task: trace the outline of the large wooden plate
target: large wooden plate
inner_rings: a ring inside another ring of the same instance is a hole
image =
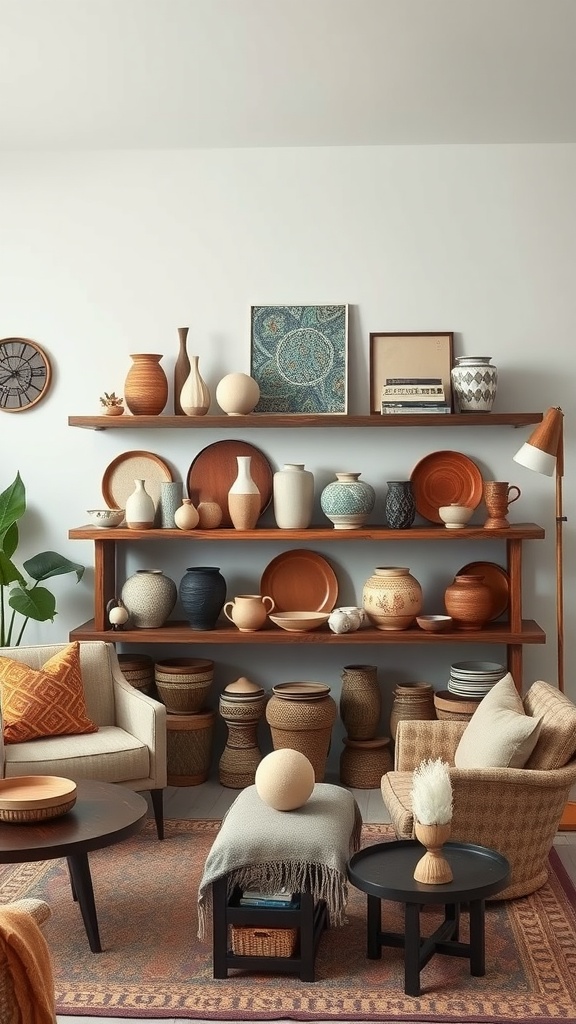
[[[490,589],[492,595],[493,605],[490,621],[496,619],[506,611],[509,604],[510,580],[507,571],[497,563],[484,561],[475,561],[467,564],[458,571],[457,575],[471,575],[482,577],[484,582]]]
[[[467,456],[453,450],[444,450],[431,453],[420,460],[414,468],[411,475],[412,489],[417,512],[431,522],[442,523],[438,511],[439,507],[455,504],[476,508],[481,502],[483,491],[483,478],[478,466]]]
[[[0,821],[17,823],[40,821],[63,814],[73,806],[76,799],[77,787],[75,782],[65,778],[49,776],[20,776],[0,779]]]
[[[114,509],[125,509],[127,499],[134,490],[136,479],[144,479],[146,492],[152,497],[157,509],[159,506],[162,482],[168,482],[173,481],[173,474],[169,467],[158,455],[145,451],[128,451],[116,457],[109,465],[105,471],[102,482],[102,493],[107,506]]]
[[[336,606],[338,595],[338,581],[333,569],[325,558],[315,552],[304,549],[294,549],[282,553],[272,560],[264,570],[260,583],[260,594],[271,596],[275,603],[274,612],[305,611],[330,612]]]
[[[225,440],[216,442],[201,450],[190,466],[187,477],[187,485],[188,495],[196,507],[202,501],[215,501],[220,505],[223,515],[221,527],[233,527],[228,508],[228,493],[238,474],[237,456],[251,456],[250,468],[252,477],[261,494],[261,514],[268,506],[272,498],[273,478],[272,466],[262,451],[253,445],[239,440]]]

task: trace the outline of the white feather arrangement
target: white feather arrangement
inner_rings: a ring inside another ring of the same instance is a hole
[[[420,763],[413,773],[412,804],[415,819],[422,824],[445,824],[451,821],[453,804],[452,788],[449,773],[449,766],[440,759],[433,760],[429,759]]]

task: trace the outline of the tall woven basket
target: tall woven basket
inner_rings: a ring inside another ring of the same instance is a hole
[[[266,719],[270,727],[274,749],[290,748],[302,752],[313,765],[316,782],[323,782],[333,726],[337,713],[337,704],[329,694],[319,700],[290,700],[272,695],[266,707]]]
[[[170,786],[193,786],[200,785],[208,779],[211,763],[216,712],[206,709],[199,713],[191,715],[183,715],[167,714],[167,781]]]

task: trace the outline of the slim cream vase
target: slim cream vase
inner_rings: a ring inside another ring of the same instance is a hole
[[[260,492],[251,475],[251,456],[237,456],[238,474],[228,493],[228,509],[234,528],[240,530],[251,530],[255,528],[261,509],[261,497]]]

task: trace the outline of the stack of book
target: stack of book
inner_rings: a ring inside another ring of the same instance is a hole
[[[386,378],[382,388],[381,405],[381,411],[383,415],[392,414],[419,414],[423,413],[448,414],[452,411],[450,405],[446,398],[445,390],[442,378],[418,377],[409,378]]]
[[[254,907],[282,908],[287,909],[297,909],[299,905],[299,901],[298,894],[288,892],[284,889],[277,892],[269,893],[249,889],[243,891],[239,902],[241,906]]]

